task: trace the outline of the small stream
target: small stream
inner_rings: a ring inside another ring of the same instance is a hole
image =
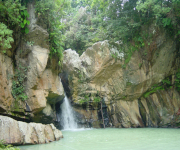
[[[64,138],[59,141],[53,142],[49,144],[34,145],[28,146],[20,146],[21,150],[179,150],[180,148],[180,141],[179,143],[180,135],[180,130],[178,129],[156,128],[130,128],[126,129],[124,128],[120,129],[114,128],[108,128],[104,129],[78,129],[70,131],[62,131],[64,136]]]

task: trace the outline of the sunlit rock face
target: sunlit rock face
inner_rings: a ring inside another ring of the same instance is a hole
[[[4,116],[0,116],[0,140],[2,140],[6,143],[5,144],[25,145],[32,144],[41,144],[48,143],[54,141],[60,140],[60,138],[63,138],[62,132],[60,130],[56,129],[53,124],[44,125],[39,123],[27,123],[19,121],[17,121],[9,117]]]
[[[102,126],[102,116],[100,104],[94,103],[94,98],[99,95],[101,98],[103,103],[102,108],[104,116],[104,122],[106,126],[125,127],[144,127],[148,126],[157,127],[161,127],[176,126],[178,123],[178,116],[175,114],[178,112],[180,105],[180,100],[179,93],[174,88],[170,89],[166,89],[163,91],[157,91],[156,93],[152,94],[145,99],[142,95],[154,85],[160,83],[164,78],[174,75],[177,66],[176,61],[177,60],[176,53],[176,45],[173,41],[173,39],[166,39],[165,35],[159,35],[154,41],[156,45],[149,55],[146,58],[141,51],[135,51],[131,57],[130,61],[125,65],[124,53],[119,53],[115,46],[110,45],[108,41],[98,42],[88,49],[80,56],[74,51],[70,49],[64,51],[63,72],[61,75],[63,80],[62,81],[72,100],[75,108],[77,119],[81,125],[87,126],[100,127]],[[80,104],[85,97],[88,97],[89,103]],[[113,54],[117,54],[115,58]]]

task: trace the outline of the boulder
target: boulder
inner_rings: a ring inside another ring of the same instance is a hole
[[[17,121],[9,117],[4,116],[0,116],[0,140],[4,140],[6,145],[7,144],[19,145],[38,144],[48,143],[50,142],[60,140],[60,138],[63,138],[62,132],[60,130],[56,129],[53,124],[48,125],[44,125],[39,123],[27,123],[19,121]]]

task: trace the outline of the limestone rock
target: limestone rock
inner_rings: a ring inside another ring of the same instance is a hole
[[[165,91],[158,91],[158,92],[151,95],[147,98],[146,99],[142,98],[139,100],[140,110],[144,124],[146,124],[146,126],[157,127],[176,127],[176,124],[178,128],[179,127],[178,123],[180,120],[180,118],[178,114],[177,113],[180,107],[180,97],[179,93],[175,90],[171,89],[169,89]]]
[[[0,140],[4,140],[7,143],[11,143],[16,144],[14,143],[20,144],[21,142],[21,134],[19,129],[18,122],[13,119],[9,118],[10,117],[0,116]]]
[[[106,106],[103,108],[103,112],[109,120],[110,126],[121,127],[133,127],[156,126],[166,126],[172,124],[172,120],[176,117],[172,114],[178,113],[177,112],[180,107],[178,100],[180,99],[176,92],[177,98],[167,105],[159,104],[162,96],[164,99],[164,104],[167,100],[169,91],[166,91],[159,96],[159,93],[153,95],[144,101],[139,101],[142,97],[144,93],[154,85],[159,83],[166,77],[174,74],[177,65],[173,63],[176,58],[176,50],[174,41],[171,39],[167,39],[164,34],[158,36],[155,42],[158,44],[158,49],[154,49],[154,55],[151,54],[149,58],[145,59],[140,52],[136,51],[133,54],[128,64],[124,68],[124,53],[119,53],[116,48],[108,43],[108,41],[98,42],[84,52],[80,57],[71,49],[64,51],[63,70],[62,76],[64,77],[63,83],[66,90],[72,99],[76,112],[80,114],[82,120],[81,125],[84,121],[92,123],[97,121],[97,120],[90,115],[92,110],[100,111],[100,107],[96,109],[93,104],[93,100],[98,94],[104,101]],[[90,103],[86,106],[82,106],[80,102],[85,96],[89,98]],[[118,58],[113,58],[111,54],[116,54]],[[152,101],[158,107],[153,107]],[[101,119],[100,124],[102,124],[102,119],[98,117],[98,121]],[[142,103],[142,108],[140,108],[140,103]],[[176,107],[176,111],[172,108]],[[142,113],[144,114],[142,118]],[[88,110],[89,114],[87,115]]]
[[[49,52],[48,39],[49,35],[47,31],[42,28],[42,27],[37,25],[37,20],[35,17],[35,11],[34,4],[32,3],[28,3],[28,9],[30,16],[29,18],[31,23],[29,26],[29,30],[30,32],[26,35],[26,39],[29,41],[33,41],[34,42],[32,46],[29,47],[30,51],[28,54],[27,61],[24,63],[24,58],[21,62],[25,65],[26,62],[30,68],[27,75],[26,90],[26,92],[28,96],[27,104],[32,112],[35,113],[40,112],[46,107],[47,103],[50,104],[54,105],[58,102],[64,99],[64,91],[60,80],[57,73],[55,75],[51,69],[47,69],[47,64],[49,56]],[[56,118],[56,116],[53,117]]]
[[[0,98],[0,114],[10,116],[16,118],[26,119],[26,121],[32,120],[34,121],[46,123],[56,123],[56,108],[58,108],[59,103],[61,103],[64,97],[64,92],[62,84],[57,72],[56,72],[51,68],[57,68],[53,66],[59,65],[54,63],[51,67],[47,66],[49,57],[49,45],[48,41],[49,37],[47,30],[40,25],[37,24],[37,18],[35,14],[35,1],[29,1],[27,4],[27,9],[29,16],[30,25],[28,25],[29,33],[24,35],[23,38],[16,39],[12,49],[16,49],[12,53],[8,55],[4,54],[0,54],[0,91],[1,89]],[[17,74],[15,77],[16,70],[20,70],[23,74],[25,78],[22,86],[24,87],[25,93],[28,97],[27,101],[15,100],[12,95],[12,82],[17,80]],[[16,57],[7,57],[13,54]],[[27,71],[23,72],[25,67]],[[45,122],[42,121],[45,120]]]
[[[64,50],[64,55],[65,53],[63,61],[63,65],[66,66],[66,68],[65,66],[66,71],[71,72],[76,71],[73,69],[79,69],[80,71],[81,67],[81,64],[82,66],[81,61],[79,57],[79,54],[76,53],[76,51],[69,49],[65,51]]]
[[[6,142],[4,143],[16,145],[39,144],[48,143],[56,140],[56,141],[61,139],[59,138],[63,138],[62,132],[54,127],[54,125],[45,125],[38,123],[27,123],[19,121],[17,121],[9,117],[4,116],[0,116],[0,140],[4,140]]]
[[[13,66],[11,58],[8,57],[4,55],[0,54],[0,92],[1,90],[0,95],[0,112],[5,112],[6,110],[10,110],[11,106],[13,102],[13,98],[11,94],[11,90],[12,82],[11,76],[15,75],[14,74],[13,70]]]
[[[56,128],[53,124],[50,124],[50,125],[52,129],[56,140],[60,140],[58,139],[63,138],[63,135],[61,131],[57,129]]]

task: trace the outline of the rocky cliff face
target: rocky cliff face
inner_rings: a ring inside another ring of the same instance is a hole
[[[71,98],[76,113],[77,121],[83,126],[102,127],[102,116],[106,126],[125,127],[143,127],[147,126],[156,127],[179,127],[180,102],[179,91],[176,90],[173,84],[179,63],[178,52],[179,50],[177,44],[172,38],[168,38],[165,33],[157,31],[157,36],[156,34],[147,52],[145,48],[140,48],[140,50],[134,52],[129,62],[125,65],[124,53],[119,53],[116,46],[111,45],[106,41],[96,43],[85,51],[80,57],[75,51],[69,49],[64,52],[63,71],[61,75],[62,80],[67,96]],[[49,53],[48,32],[44,29],[40,19],[36,17],[33,0],[28,5],[29,18],[30,22],[28,34],[16,40],[12,51],[7,50],[7,54],[0,54],[0,114],[10,116],[18,120],[22,120],[28,122],[32,121],[44,123],[57,123],[57,119],[56,114],[64,97],[64,92],[63,87],[58,75],[57,63],[55,59],[49,59]],[[13,83],[18,84],[16,70],[18,70],[24,74],[24,79],[23,86],[28,99],[25,101],[17,100],[12,94]],[[152,91],[148,97],[146,93],[155,85],[160,84],[168,76],[173,86],[162,90]],[[99,97],[103,104],[95,102]],[[118,47],[122,47],[121,43]]]
[[[28,27],[30,32],[19,39],[19,43],[14,47],[15,51],[11,52],[15,54],[7,54],[0,54],[0,86],[1,90],[0,97],[0,114],[7,115],[19,120],[24,120],[28,122],[30,120],[43,123],[54,123],[57,121],[56,116],[56,111],[60,105],[64,97],[64,92],[63,87],[58,75],[58,71],[54,70],[55,66],[47,67],[52,64],[49,58],[49,46],[48,39],[49,35],[47,31],[41,25],[37,25],[38,18],[35,17],[34,1],[28,3],[28,9],[30,24]],[[19,85],[17,78],[21,77],[22,73],[24,78],[23,86],[25,90],[25,93],[28,97],[26,101],[19,100],[12,95],[12,85],[14,84]],[[21,74],[16,74],[17,70],[19,70]]]
[[[123,56],[124,54],[118,52],[116,47],[111,45],[106,41],[96,43],[85,51],[80,57],[75,51],[69,49],[64,52],[64,58],[63,65],[64,71],[61,75],[65,89],[71,98],[80,124],[87,126],[100,127],[102,124],[102,115],[100,109],[100,104],[95,103],[95,97],[101,97],[104,117],[105,126],[126,127],[146,127],[144,126],[158,127],[179,126],[179,116],[177,115],[180,107],[180,96],[174,87],[164,89],[153,92],[148,96],[143,95],[156,84],[158,84],[167,77],[171,77],[173,83],[175,73],[179,62],[177,56],[177,49],[176,44],[173,39],[167,38],[165,34],[159,34],[153,42],[154,46],[151,50],[150,56],[146,56],[142,54],[142,51],[135,51],[128,64],[125,65]],[[112,54],[116,54],[116,58],[112,57]],[[82,105],[82,101],[87,101]]]

